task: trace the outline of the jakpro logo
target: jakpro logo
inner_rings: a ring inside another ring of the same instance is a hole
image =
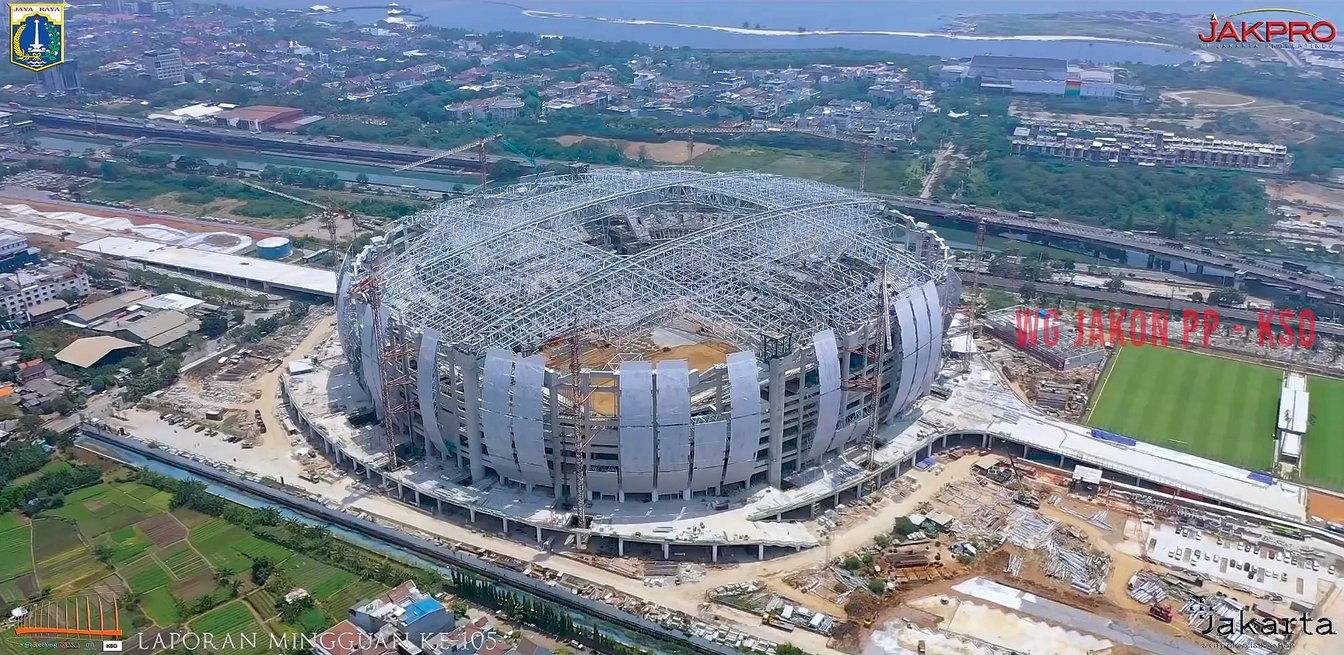
[[[1210,28],[1207,34],[1197,34],[1202,43],[1276,43],[1276,37],[1286,37],[1286,43],[1329,43],[1335,39],[1337,31],[1333,23],[1313,14],[1298,10],[1278,8],[1263,8],[1238,12],[1230,15],[1228,19],[1249,14],[1266,13],[1291,14],[1316,20],[1266,20],[1253,22],[1225,20],[1220,21],[1217,15],[1210,16]]]

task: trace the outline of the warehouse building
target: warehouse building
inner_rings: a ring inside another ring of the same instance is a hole
[[[932,71],[937,79],[959,78],[963,83],[976,80],[982,91],[1004,93],[1113,99],[1134,102],[1141,101],[1145,96],[1145,87],[1122,82],[1125,75],[1123,69],[1088,68],[1070,64],[1063,59],[983,55],[972,58],[969,64],[957,64],[939,67]]]

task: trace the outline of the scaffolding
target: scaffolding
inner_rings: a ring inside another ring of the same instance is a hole
[[[605,169],[577,175],[550,177],[461,198],[409,219],[403,224],[402,252],[385,260],[378,273],[382,304],[414,330],[433,328],[448,342],[472,353],[493,347],[531,353],[553,336],[566,334],[575,315],[598,317],[613,334],[634,334],[677,317],[688,317],[715,338],[747,347],[766,336],[787,343],[808,343],[820,329],[852,331],[871,320],[872,280],[887,262],[893,293],[929,280],[944,281],[953,274],[948,250],[924,263],[906,247],[906,236],[924,229],[872,198],[823,183],[748,172],[711,174],[690,170],[631,171]],[[617,242],[618,227],[637,220],[626,233],[641,235],[641,241]]]

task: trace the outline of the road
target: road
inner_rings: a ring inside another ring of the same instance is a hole
[[[229,147],[259,148],[281,153],[303,152],[332,155],[341,155],[364,161],[374,161],[392,168],[436,155],[446,149],[429,149],[369,142],[348,141],[332,142],[321,137],[297,135],[277,132],[254,133],[236,129],[154,122],[141,118],[75,110],[34,107],[11,108],[29,114],[38,125],[91,129],[95,133],[120,134],[207,143]],[[420,167],[427,168],[439,167],[459,169],[473,169],[478,166],[476,153],[467,150]],[[489,162],[509,161],[529,165],[518,157],[487,155]],[[538,164],[569,166],[573,161],[537,159]]]
[[[1210,249],[1206,252],[1169,244],[1174,240],[1149,235],[1129,234],[1119,231],[1072,222],[1025,218],[1011,212],[989,209],[971,208],[938,201],[884,194],[870,194],[899,207],[945,218],[972,221],[983,219],[987,224],[1014,228],[1034,233],[1081,240],[1160,255],[1175,259],[1240,271],[1276,284],[1314,293],[1319,296],[1337,301],[1344,301],[1344,287],[1320,274],[1303,274],[1285,269],[1278,263],[1265,259],[1258,259]]]

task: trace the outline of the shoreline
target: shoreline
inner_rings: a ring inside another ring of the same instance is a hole
[[[753,36],[881,36],[932,38],[967,41],[1083,42],[1110,43],[1164,48],[1170,50],[1185,50],[1179,46],[1172,43],[1092,36],[1072,35],[1011,35],[993,36],[893,30],[789,30],[764,28],[760,29],[646,19],[634,19],[592,16],[530,9],[526,9],[521,12],[529,17],[643,26],[655,26],[697,29]]]

